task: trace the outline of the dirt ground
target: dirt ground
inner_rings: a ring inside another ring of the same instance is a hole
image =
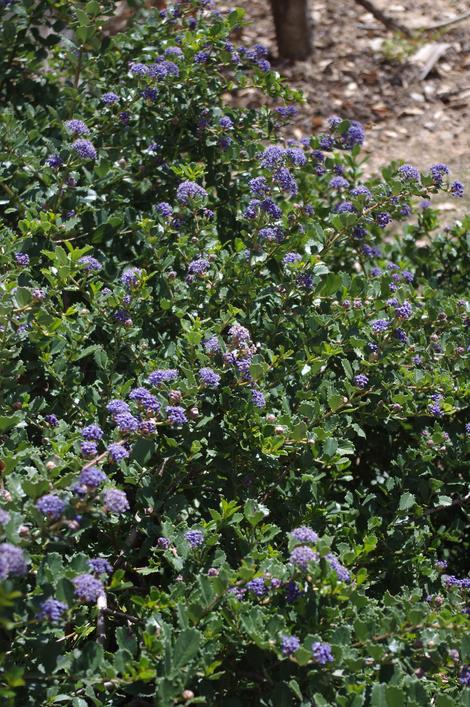
[[[314,36],[314,54],[309,60],[290,64],[277,59],[275,36],[268,0],[235,0],[232,4],[244,8],[250,25],[243,30],[243,43],[262,43],[269,47],[272,64],[288,81],[291,86],[301,89],[306,97],[306,103],[295,122],[294,133],[299,138],[321,130],[326,118],[333,113],[364,122],[367,128],[365,151],[369,158],[367,170],[372,172],[393,159],[404,159],[423,170],[439,160],[450,165],[452,176],[466,183],[467,191],[464,203],[441,198],[439,206],[454,219],[470,206],[470,17],[464,21],[446,28],[418,34],[410,41],[397,37],[352,0],[316,0],[310,5]],[[470,10],[470,0],[374,0],[375,5],[412,30],[433,25],[459,16]],[[248,91],[235,99],[245,104],[256,104],[259,99],[255,93]],[[426,62],[433,54],[439,57],[425,76]]]

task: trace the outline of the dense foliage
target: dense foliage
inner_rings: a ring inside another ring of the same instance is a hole
[[[244,17],[240,11],[220,14],[208,0],[182,2],[165,12],[139,7],[127,31],[107,37],[105,19],[112,6],[46,0],[2,0],[0,33],[1,157],[0,323],[1,327],[0,694],[4,705],[270,705],[360,706],[470,705],[468,573],[469,327],[469,218],[443,229],[429,200],[441,190],[458,199],[464,191],[441,163],[421,173],[410,165],[391,164],[377,179],[361,180],[362,125],[332,117],[323,134],[294,144],[282,137],[300,99],[271,71],[263,47],[234,47],[233,33]],[[232,108],[231,94],[254,86],[271,105],[258,110]]]

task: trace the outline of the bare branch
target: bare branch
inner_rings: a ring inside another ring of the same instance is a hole
[[[378,8],[369,0],[353,0],[366,10],[385,26],[392,31],[398,32],[408,37],[412,37],[412,32],[408,28],[387,15]]]
[[[106,638],[106,629],[105,614],[107,610],[107,597],[104,591],[103,594],[99,595],[97,601],[97,606],[98,610],[96,632],[96,642],[100,644],[100,645],[104,645]]]
[[[445,28],[461,22],[465,20],[470,18],[470,10],[462,15],[431,25],[427,27],[417,28],[417,32],[429,32],[443,28]]]

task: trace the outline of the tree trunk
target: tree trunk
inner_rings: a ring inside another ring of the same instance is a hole
[[[312,51],[312,40],[308,9],[308,0],[270,0],[274,19],[279,54],[281,58],[296,60],[304,59],[310,55]]]

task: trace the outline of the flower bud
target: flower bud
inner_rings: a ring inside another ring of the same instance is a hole
[[[55,469],[57,465],[53,460],[49,460],[46,464],[46,469],[50,471],[51,470]]]
[[[183,691],[182,696],[184,700],[188,701],[194,698],[194,692],[188,689],[187,689]]]
[[[269,423],[274,423],[276,420],[276,416],[273,414],[271,413],[266,415],[266,421]]]
[[[280,425],[277,425],[274,430],[275,433],[280,435],[283,434],[284,434],[285,430],[284,426]]]
[[[189,411],[189,417],[192,419],[196,419],[199,415],[199,409],[196,407],[192,407]]]

